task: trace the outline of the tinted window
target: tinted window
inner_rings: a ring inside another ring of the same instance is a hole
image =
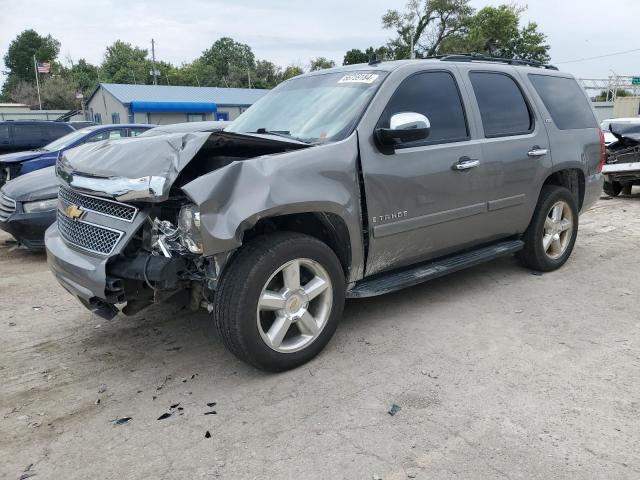
[[[131,136],[135,137],[140,135],[146,131],[147,131],[147,129],[133,128],[131,128],[130,131]]]
[[[455,81],[452,75],[446,72],[424,72],[405,79],[395,92],[379,122],[380,127],[388,128],[391,116],[396,113],[405,112],[414,112],[423,114],[429,119],[431,126],[431,133],[425,142],[429,143],[462,140],[468,138],[468,133],[464,111],[460,95]],[[426,143],[421,141],[416,144]]]
[[[0,142],[8,142],[9,140],[9,125],[7,124],[0,124]]]
[[[45,130],[47,134],[48,140],[53,140],[62,136],[63,136],[72,131],[72,129],[66,125],[60,124],[50,124],[45,126]]]
[[[470,76],[471,81],[480,111],[486,137],[491,137],[515,135],[527,133],[532,130],[533,122],[528,106],[519,87],[511,77],[500,73],[472,72]]]
[[[593,128],[598,126],[586,96],[580,87],[574,79],[560,77],[530,74],[529,77],[535,89],[542,99],[554,122],[560,130],[570,129]]]
[[[29,125],[25,124],[14,124],[14,142],[19,145],[37,145],[43,142],[46,142],[44,127],[40,125],[36,124]]]

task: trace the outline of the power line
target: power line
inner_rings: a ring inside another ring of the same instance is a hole
[[[630,50],[611,53],[608,54],[584,58],[558,62],[552,62],[555,64],[562,64],[573,63],[591,60],[603,58],[620,55],[637,52],[640,52],[640,48]]]

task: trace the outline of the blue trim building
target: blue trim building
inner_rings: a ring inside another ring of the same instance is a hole
[[[233,120],[268,92],[268,90],[258,89],[202,87],[114,84],[100,83],[87,100],[87,110],[92,120],[102,124],[127,122],[136,123],[166,124],[193,121],[218,120]]]

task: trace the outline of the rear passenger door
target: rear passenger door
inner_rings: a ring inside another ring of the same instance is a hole
[[[514,69],[519,67],[506,67],[502,70],[482,70],[476,65],[460,65],[470,92],[475,100],[474,112],[476,120],[481,127],[481,144],[483,161],[494,177],[493,187],[486,192],[487,208],[486,222],[492,237],[498,238],[521,233],[527,228],[538,198],[540,186],[551,167],[551,157],[548,137],[544,124],[535,109],[533,103],[525,92]]]

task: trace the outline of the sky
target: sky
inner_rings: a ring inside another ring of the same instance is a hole
[[[191,61],[220,37],[227,36],[251,46],[258,59],[266,59],[282,66],[293,64],[306,66],[311,58],[322,56],[332,59],[341,64],[345,52],[349,49],[383,45],[393,32],[382,30],[380,19],[387,9],[402,9],[407,0],[326,0],[309,2],[288,0],[52,0],[0,0],[0,57],[4,57],[10,42],[22,31],[31,28],[42,34],[50,34],[61,42],[60,59],[71,58],[76,61],[82,57],[93,63],[100,63],[106,47],[118,39],[149,49],[151,38],[156,40],[156,58],[178,64]],[[640,36],[637,32],[637,24],[640,14],[640,0],[616,0],[614,8],[595,0],[514,0],[516,4],[528,7],[522,18],[524,22],[535,21],[547,36],[553,63],[580,78],[604,78],[614,73],[620,75],[640,75]],[[472,0],[471,4],[476,8],[513,1]],[[609,54],[636,49],[634,53],[613,56]],[[596,56],[603,58],[575,61]]]

